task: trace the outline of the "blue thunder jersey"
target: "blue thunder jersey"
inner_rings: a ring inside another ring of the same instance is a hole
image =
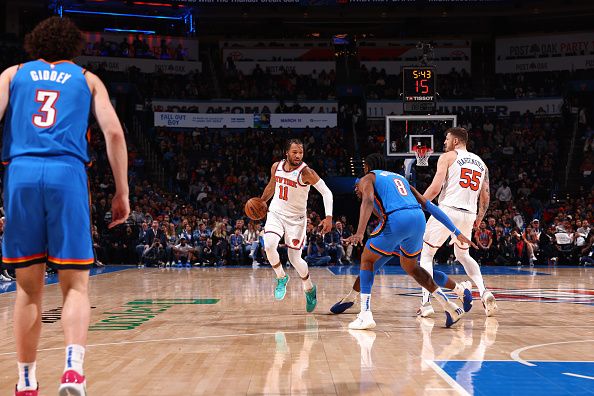
[[[36,60],[21,65],[12,80],[4,130],[2,160],[7,163],[16,157],[27,156],[47,157],[52,156],[69,156],[74,157],[85,163],[89,163],[87,136],[88,120],[91,103],[91,93],[84,75],[84,69],[68,61],[49,63],[42,60]]]
[[[375,192],[375,201],[374,206],[380,210],[380,214],[385,215],[399,210],[415,208],[422,208],[412,193],[410,186],[406,178],[396,173],[380,170],[371,171],[376,175],[374,186]]]

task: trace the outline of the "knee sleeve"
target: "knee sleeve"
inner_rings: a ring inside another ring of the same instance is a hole
[[[264,242],[264,246],[268,260],[272,266],[276,265],[280,262],[280,258],[279,254],[277,250],[280,239],[279,235],[272,233],[265,233],[264,238],[263,236]]]
[[[471,257],[469,253],[469,249],[464,249],[455,244],[454,249],[454,253],[456,258],[463,266],[467,275],[471,278],[477,287],[481,296],[485,289],[484,283],[480,269],[478,264],[475,259]]]
[[[457,243],[454,243],[454,254],[456,258],[460,263],[464,265],[463,259],[465,262],[468,258],[473,260],[471,256],[470,257],[469,249],[467,248],[460,248]]]
[[[426,243],[423,247],[420,257],[420,263],[421,267],[431,274],[433,273],[433,260],[438,248],[429,246]]]
[[[289,261],[293,266],[299,274],[302,279],[307,279],[308,275],[309,275],[308,266],[307,262],[301,257],[301,250],[288,249],[288,257]]]

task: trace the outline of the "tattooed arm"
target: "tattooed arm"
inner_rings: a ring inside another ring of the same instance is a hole
[[[487,168],[485,172],[485,176],[483,182],[479,198],[479,207],[477,216],[474,224],[474,228],[478,228],[486,213],[489,207],[490,201],[490,192],[489,173]]]

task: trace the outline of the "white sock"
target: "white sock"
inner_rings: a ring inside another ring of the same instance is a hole
[[[310,277],[308,276],[309,277],[305,280],[302,279],[303,289],[306,291],[308,291],[312,289],[313,288],[313,284],[311,281]]]
[[[361,299],[361,312],[368,311],[370,311],[370,308],[371,294],[360,293]]]
[[[279,264],[278,266],[273,268],[276,274],[276,278],[282,278],[286,275],[282,265],[280,262],[280,257],[277,250],[280,239],[280,235],[273,233],[265,233],[264,238],[264,245],[267,258],[271,266]]]
[[[442,306],[445,309],[449,301],[447,297],[439,287],[431,294],[434,296],[434,297]]]
[[[38,385],[36,378],[36,362],[28,363],[24,363],[18,362],[19,380],[17,386],[17,391],[30,390],[36,390]]]
[[[424,269],[433,277],[433,259],[437,249],[429,247],[424,244],[420,259],[420,266]],[[430,295],[429,291],[422,287],[422,304],[429,303],[430,301]]]
[[[75,344],[71,344],[66,347],[65,354],[65,366],[64,371],[71,370],[75,370],[78,374],[83,375],[83,366],[85,350],[85,347]]]
[[[277,278],[282,278],[286,276],[286,274],[283,267],[281,263],[279,262],[277,267],[272,267],[275,272]]]

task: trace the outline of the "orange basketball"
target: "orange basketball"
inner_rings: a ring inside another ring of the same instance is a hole
[[[258,220],[262,219],[266,216],[267,212],[267,205],[265,201],[258,197],[255,197],[248,200],[245,205],[244,210],[246,214],[250,219],[254,220]]]

